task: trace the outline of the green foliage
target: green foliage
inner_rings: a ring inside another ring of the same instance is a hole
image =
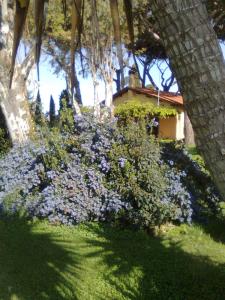
[[[197,211],[197,215],[202,215],[198,212],[204,213],[204,209],[207,214],[209,211],[214,212],[218,210],[218,205],[221,200],[209,172],[206,167],[204,163],[203,159],[198,153],[196,148],[192,147],[187,150],[182,142],[161,142],[162,156],[163,160],[168,162],[169,165],[172,162],[174,168],[175,168],[186,173],[186,175],[182,180],[191,192],[192,196],[196,199],[195,204]]]
[[[38,91],[36,100],[35,104],[34,119],[36,125],[43,126],[45,125],[45,119],[42,109],[42,103],[40,95],[40,92]]]
[[[5,155],[3,154],[7,153],[11,146],[11,143],[8,131],[7,130],[7,126],[4,115],[0,107],[0,156]]]
[[[59,113],[64,107],[68,108],[71,108],[71,105],[68,91],[65,88],[61,93],[59,99]]]
[[[219,212],[224,219],[225,217],[225,202],[221,202],[219,205]]]
[[[68,149],[71,145],[72,141],[72,139],[67,140],[62,137],[58,129],[54,128],[50,131],[46,131],[47,135],[45,139],[45,144],[46,142],[48,150],[46,153],[42,154],[42,158],[44,163],[45,168],[48,170],[57,170],[61,169],[63,165],[65,165],[69,162],[69,158]]]
[[[144,120],[131,123],[127,126],[116,127],[116,122],[103,124],[96,121],[92,115],[82,115],[75,118],[75,128],[73,133],[63,132],[58,128],[42,130],[42,138],[38,147],[34,144],[12,149],[8,156],[1,160],[0,173],[0,199],[19,187],[20,191],[20,197],[13,207],[13,211],[20,210],[20,207],[25,207],[29,215],[48,219],[53,223],[73,224],[93,220],[102,220],[111,222],[119,212],[118,220],[127,222],[146,228],[171,222],[192,222],[193,212],[199,215],[196,209],[197,199],[207,195],[206,202],[214,207],[218,202],[212,186],[208,186],[209,181],[185,154],[182,149],[175,148],[173,144],[168,143],[160,147],[158,141],[148,134]],[[1,209],[5,211],[4,202]],[[200,187],[204,181],[204,188]]]
[[[6,130],[4,128],[0,128],[0,156],[5,154],[10,149],[11,145],[8,135],[6,134]]]
[[[7,214],[9,214],[13,211],[10,211],[10,209],[13,205],[17,199],[19,195],[19,188],[10,193],[5,197],[3,197],[4,206],[6,211],[7,211]],[[1,216],[1,211],[0,214]]]
[[[67,90],[63,90],[61,93],[59,100],[59,127],[62,132],[72,133],[74,130],[74,114],[69,96],[69,94]]]
[[[59,122],[60,130],[63,132],[71,132],[71,134],[74,130],[74,113],[72,108],[70,107],[72,106],[68,106],[68,103],[66,99],[61,99],[60,103],[61,105],[59,113]]]
[[[171,116],[175,116],[177,113],[176,109],[175,109],[168,107],[161,106],[157,106],[151,103],[142,103],[135,101],[132,100],[127,103],[121,104],[118,105],[115,109],[115,114],[119,119],[120,120],[126,123],[130,121],[136,120],[140,120],[145,118],[149,118],[156,117],[165,118]]]
[[[109,155],[109,160],[111,165],[111,169],[108,176],[108,181],[110,185],[120,193],[125,200],[130,203],[134,209],[130,218],[133,222],[145,227],[160,225],[168,221],[182,219],[187,212],[185,219],[191,212],[187,204],[187,211],[184,208],[187,203],[189,203],[188,196],[179,183],[174,192],[180,195],[173,197],[168,190],[168,186],[172,185],[172,181],[170,182],[166,175],[168,169],[166,165],[161,162],[161,154],[159,144],[153,137],[148,135],[145,122],[137,123],[132,123],[127,127],[121,127],[119,134],[121,137],[122,141],[117,142],[113,145]],[[179,206],[179,196],[183,202],[188,201],[182,208],[182,214]],[[172,172],[168,175],[172,176],[169,180],[173,180],[172,175],[177,181],[177,175]],[[184,213],[183,217],[180,216]]]
[[[197,150],[198,149],[194,146],[187,148],[188,153],[190,154],[192,159],[198,164],[201,169],[202,172],[208,175],[210,175],[210,174],[205,165],[205,163],[202,157]]]
[[[56,117],[55,104],[54,100],[52,96],[52,94],[50,98],[49,114],[49,123],[50,127],[54,127],[56,124]]]

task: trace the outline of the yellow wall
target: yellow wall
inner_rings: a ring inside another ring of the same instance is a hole
[[[152,103],[156,105],[157,105],[157,99],[155,98],[151,98],[144,96],[146,95],[137,94],[129,90],[121,96],[118,96],[114,101],[114,105],[116,106],[120,104],[124,104],[125,103],[134,100],[136,104],[137,102],[144,103]],[[160,102],[160,105],[163,106],[170,106],[169,104],[165,104],[164,102]]]
[[[175,116],[160,119],[159,122],[159,136],[160,138],[171,139],[175,139],[177,140],[184,139],[184,113],[182,109],[181,108],[177,108],[178,114]],[[117,106],[117,105],[126,103],[133,100],[137,103],[137,102],[144,103],[152,103],[156,105],[157,105],[157,99],[155,98],[150,98],[140,94],[137,94],[129,90],[125,93],[122,96],[118,97],[114,100],[114,105]],[[160,102],[160,106],[164,106],[171,107],[171,105],[164,102]]]
[[[180,140],[185,138],[184,131],[184,111],[180,112],[180,113],[176,115],[177,122],[176,131],[176,140]]]
[[[159,138],[170,139],[176,139],[176,131],[177,123],[176,116],[172,116],[164,119],[160,119],[159,122]]]

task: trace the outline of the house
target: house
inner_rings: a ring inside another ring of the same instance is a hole
[[[176,116],[172,116],[165,118],[159,119],[158,138],[168,139],[181,140],[185,139],[185,124],[189,125],[188,126],[188,134],[192,141],[188,144],[194,144],[193,131],[191,125],[184,108],[183,99],[181,95],[176,93],[158,91],[152,88],[142,88],[139,86],[134,87],[135,81],[130,78],[130,86],[125,88],[113,95],[113,102],[115,107],[120,104],[124,104],[130,101],[135,101],[135,103],[152,103],[155,105],[164,106],[168,107],[175,108],[177,112]]]

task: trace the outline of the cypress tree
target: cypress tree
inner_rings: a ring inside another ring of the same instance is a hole
[[[44,122],[43,118],[42,107],[42,103],[39,90],[38,91],[36,100],[35,111],[35,117],[34,115],[35,123],[38,125],[43,125],[43,120]]]
[[[72,108],[71,103],[69,97],[68,91],[65,88],[61,93],[59,99],[59,115],[61,110],[62,112],[62,109],[68,108]]]
[[[50,100],[49,115],[49,121],[50,127],[54,127],[56,122],[56,118],[55,105],[54,99],[53,98],[51,94]]]

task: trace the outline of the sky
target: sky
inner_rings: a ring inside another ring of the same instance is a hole
[[[62,90],[66,88],[66,84],[62,74],[58,75],[58,76],[54,74],[54,71],[51,66],[47,58],[41,59],[40,70],[40,82],[35,81],[35,84],[30,89],[37,91],[38,85],[39,87],[42,101],[43,105],[43,109],[46,113],[49,109],[49,104],[50,96],[52,95],[55,101],[56,105],[56,109],[58,109],[58,100]],[[83,103],[86,107],[87,106],[93,105],[93,86],[92,81],[90,76],[84,79],[80,75],[79,77]],[[156,68],[153,68],[152,73],[156,84],[160,85],[160,77],[159,73]],[[104,95],[105,89],[103,81],[100,85],[99,91],[100,99],[104,100]],[[221,45],[223,52],[225,58],[225,45]],[[177,91],[177,86],[174,86],[171,91]],[[36,73],[32,76],[36,77]],[[115,86],[114,89],[115,92]]]

